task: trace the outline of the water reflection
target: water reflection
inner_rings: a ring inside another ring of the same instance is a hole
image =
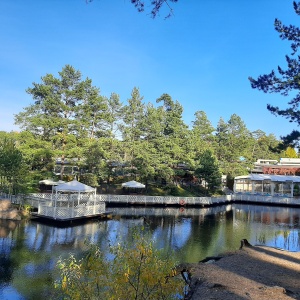
[[[135,226],[144,227],[155,242],[157,246],[168,252],[173,250],[178,262],[196,262],[208,256],[217,255],[225,251],[237,250],[241,239],[246,238],[253,244],[261,244],[285,249],[291,251],[300,251],[300,231],[299,227],[300,209],[293,208],[240,205],[219,206],[221,207],[183,209],[175,208],[125,207],[119,208],[113,207],[109,209],[114,217],[112,221],[90,222],[83,225],[63,228],[55,227],[32,221],[19,222],[0,220],[0,299],[39,299],[51,292],[52,284],[56,276],[53,270],[58,258],[68,256],[71,252],[80,257],[86,249],[85,240],[98,244],[104,253],[107,253],[109,243],[113,244],[130,238]]]
[[[299,220],[300,214],[300,210],[295,208],[277,207],[251,206],[235,205],[235,214],[236,222],[240,222],[242,224],[247,224],[252,227],[251,233],[249,238],[254,244],[265,245],[291,251],[300,251],[300,225]]]

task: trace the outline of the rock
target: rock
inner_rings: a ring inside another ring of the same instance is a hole
[[[19,220],[21,220],[21,217],[18,210],[16,209],[10,209],[6,211],[0,211],[0,219]]]
[[[2,199],[4,200],[0,200],[0,212],[2,211],[6,211],[10,209],[11,205],[11,201],[7,199]]]
[[[247,247],[252,247],[252,246],[248,241],[247,239],[242,239],[241,241],[240,250],[244,247],[242,246]]]
[[[223,257],[221,256],[215,256],[211,257],[207,257],[204,259],[198,262],[201,263],[214,263],[214,262],[219,260]]]
[[[21,220],[20,212],[18,210],[11,207],[11,201],[7,199],[3,199],[5,200],[0,200],[0,219],[17,220]]]

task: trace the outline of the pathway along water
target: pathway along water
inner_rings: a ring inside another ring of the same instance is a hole
[[[300,208],[273,207],[232,204],[218,207],[181,209],[179,208],[119,207],[112,208],[115,219],[99,222],[95,221],[76,226],[62,228],[51,226],[33,221],[25,221],[17,222],[0,220],[0,299],[40,299],[53,288],[52,283],[55,277],[54,270],[56,262],[60,256],[66,257],[73,253],[80,256],[85,248],[85,240],[98,244],[105,253],[109,241],[115,243],[130,236],[135,226],[144,226],[159,247],[167,251],[174,250],[178,262],[197,262],[208,256],[216,256],[222,252],[235,250],[239,248],[241,239],[246,238],[252,244],[258,244],[281,248],[290,251],[300,251]]]

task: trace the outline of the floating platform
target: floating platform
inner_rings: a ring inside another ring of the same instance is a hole
[[[47,216],[38,214],[39,213],[33,212],[31,214],[31,220],[41,222],[47,224],[65,227],[66,226],[70,226],[89,222],[90,221],[111,219],[112,217],[112,212],[110,211],[108,212],[107,212],[95,215],[83,216],[75,218],[57,218],[55,219],[52,217]]]

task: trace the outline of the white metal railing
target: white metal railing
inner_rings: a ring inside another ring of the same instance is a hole
[[[300,205],[300,199],[287,197],[282,195],[265,195],[255,194],[237,193],[233,195],[228,195],[217,197],[189,197],[157,196],[129,195],[109,195],[98,194],[94,198],[84,194],[68,195],[55,195],[43,193],[24,195],[13,195],[2,193],[0,193],[0,199],[8,199],[17,204],[28,204],[38,209],[38,214],[57,219],[63,219],[80,217],[100,214],[105,213],[105,203],[126,204],[154,205],[187,206],[207,206],[229,204],[233,201],[261,203],[268,204],[293,205]]]
[[[24,196],[20,194],[18,195],[14,195],[1,192],[0,193],[0,199],[7,199],[11,201],[11,203],[16,204],[23,204],[24,198]]]
[[[274,196],[267,195],[249,194],[241,193],[237,193],[233,195],[233,200],[238,201],[253,202],[269,204],[278,204],[295,205],[299,205],[300,207],[300,199],[296,198],[292,198],[287,196],[279,195],[272,195]]]
[[[83,194],[73,194],[71,195],[53,195],[53,199],[49,199],[51,200],[40,198],[43,200],[37,205],[38,210],[37,214],[47,217],[60,220],[71,219],[90,216],[97,215],[105,213],[105,203],[103,200]],[[34,198],[30,197],[26,200],[30,202]]]
[[[132,195],[96,195],[107,203],[133,204],[166,205],[206,205],[223,204],[231,202],[231,195],[222,196],[218,197],[184,197],[162,196],[154,196]]]
[[[223,196],[217,197],[185,197],[163,196],[154,196],[132,195],[118,195],[96,194],[96,202],[101,202],[127,204],[133,203],[131,204],[174,205],[210,205],[217,204],[228,203],[232,200],[230,195]],[[74,202],[78,201],[78,203],[91,200],[90,196],[83,194],[70,195],[66,195],[60,194],[56,196],[48,193],[39,193],[31,194],[20,197],[5,194],[1,193],[0,196],[2,198],[4,197],[16,201],[18,197],[19,197],[19,203],[21,198],[24,203],[27,203],[37,208],[40,202],[47,206],[52,206],[55,198],[57,202],[70,202],[68,201]]]
[[[83,217],[93,216],[105,213],[106,210],[104,201],[100,203],[98,202],[96,203],[90,203],[86,205],[80,205],[72,207],[48,206],[47,206],[40,204],[38,207],[38,214],[44,216],[59,220],[71,219]]]

